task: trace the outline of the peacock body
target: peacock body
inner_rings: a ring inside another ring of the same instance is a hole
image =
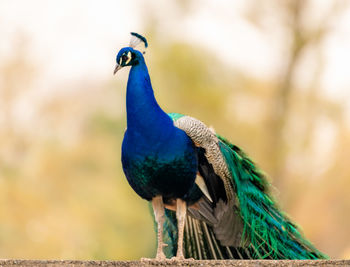
[[[277,207],[274,201],[268,194],[268,182],[262,173],[243,151],[215,133],[199,120],[176,113],[166,114],[160,107],[155,99],[147,67],[142,53],[134,48],[137,44],[143,42],[147,48],[147,39],[133,32],[133,38],[130,47],[123,48],[118,52],[115,73],[122,67],[131,66],[127,87],[126,105],[127,109],[127,126],[122,145],[122,163],[124,172],[130,185],[139,196],[152,202],[157,228],[158,246],[156,259],[163,259],[167,257],[205,259],[322,259],[326,257],[304,238],[298,229]]]
[[[161,195],[166,199],[184,198],[194,186],[197,167],[197,159],[194,146],[191,140],[184,131],[174,126],[172,119],[161,109],[155,100],[150,80],[145,62],[141,53],[134,50],[135,58],[139,63],[131,69],[127,87],[127,129],[123,140],[122,149],[122,162],[124,171],[129,182],[133,189],[144,199],[151,200],[157,195]]]

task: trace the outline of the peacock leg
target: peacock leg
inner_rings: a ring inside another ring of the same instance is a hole
[[[177,199],[176,204],[176,213],[178,228],[178,245],[177,254],[175,258],[173,259],[180,260],[184,259],[183,248],[184,226],[185,228],[186,211],[187,209],[186,202],[181,199]]]
[[[157,260],[164,260],[167,258],[166,257],[163,251],[163,248],[166,244],[163,243],[163,232],[164,216],[165,214],[163,201],[162,196],[157,196],[152,199],[152,204],[156,222],[157,222],[157,226],[158,230],[157,229],[158,245],[156,257]]]

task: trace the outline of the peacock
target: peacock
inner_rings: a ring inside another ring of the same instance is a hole
[[[138,195],[151,203],[156,224],[157,242],[156,260],[193,258],[194,259],[327,259],[326,255],[317,250],[302,234],[298,228],[278,207],[269,193],[269,184],[266,178],[256,165],[243,151],[200,121],[192,117],[177,113],[167,113],[160,107],[155,98],[147,66],[143,54],[148,45],[146,38],[136,33],[131,33],[132,37],[129,46],[122,49],[117,53],[114,74],[123,67],[131,66],[128,79],[126,96],[127,126],[122,145],[122,164],[125,175],[129,184]],[[144,48],[139,50],[135,47],[143,44]]]

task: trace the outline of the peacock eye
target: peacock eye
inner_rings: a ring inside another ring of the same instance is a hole
[[[125,55],[122,56],[122,61],[125,62],[127,61],[128,57]]]

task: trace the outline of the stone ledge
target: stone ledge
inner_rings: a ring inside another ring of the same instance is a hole
[[[224,266],[254,267],[277,266],[308,266],[320,266],[324,267],[339,266],[350,266],[350,260],[318,260],[314,261],[308,260],[235,260],[210,260],[193,261],[189,260],[179,261],[170,261],[170,260],[163,262],[154,260],[146,261],[82,261],[74,260],[76,261],[64,260],[0,260],[0,267],[16,267],[20,266],[41,267],[60,267],[64,266],[73,267],[88,267],[97,266],[110,267],[114,266],[127,267],[133,267],[140,266],[144,267],[163,266],[171,267],[180,266],[198,267],[213,266],[217,267]]]

